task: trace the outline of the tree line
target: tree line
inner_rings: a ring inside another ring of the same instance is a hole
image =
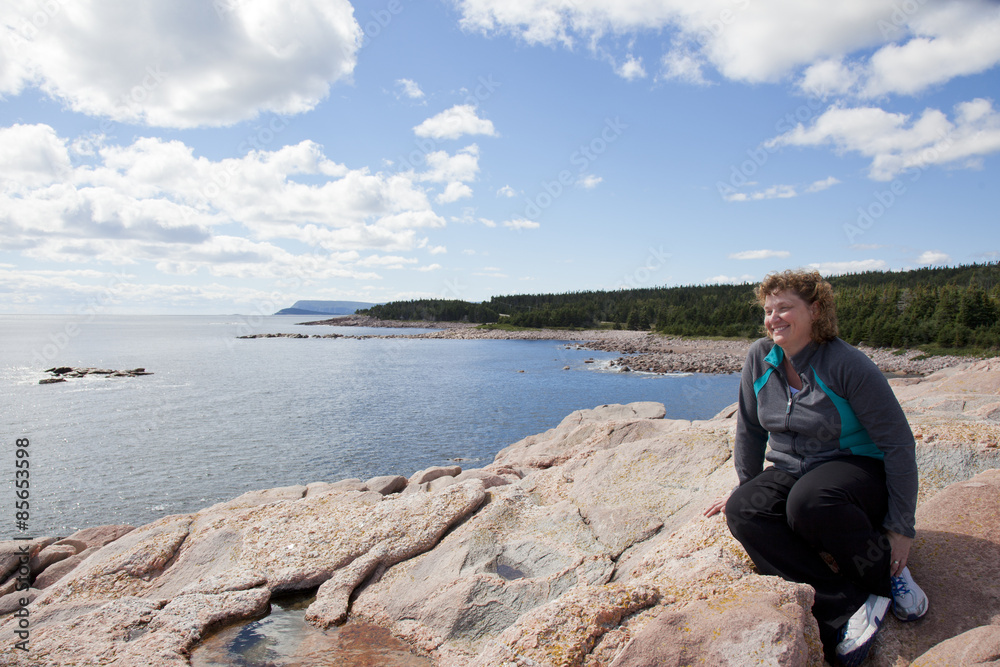
[[[555,327],[570,328],[608,327],[652,331],[669,335],[742,337],[753,338],[762,335],[762,311],[753,297],[754,284],[736,285],[702,285],[543,294],[500,295],[482,303],[438,299],[392,302],[358,312],[385,319],[502,323],[529,328]],[[900,272],[870,271],[827,278],[835,290],[840,336],[849,342],[882,347],[915,347],[920,346],[1000,348],[1000,262],[952,267],[926,268]]]

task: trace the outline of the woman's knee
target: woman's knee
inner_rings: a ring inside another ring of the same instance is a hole
[[[835,503],[831,503],[825,489],[807,485],[795,485],[788,496],[786,507],[786,513],[790,527],[798,533],[810,533],[820,528],[829,517],[831,512],[836,514]]]
[[[746,530],[761,521],[766,520],[764,516],[770,508],[769,495],[763,490],[750,483],[737,488],[731,494],[726,504],[725,511],[727,523],[732,534],[738,539],[746,534]]]

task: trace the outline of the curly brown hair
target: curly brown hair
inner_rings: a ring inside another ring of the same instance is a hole
[[[838,329],[833,288],[817,271],[793,270],[769,273],[756,289],[755,294],[758,305],[763,307],[766,296],[789,290],[796,294],[808,304],[818,304],[818,312],[812,324],[811,336],[813,341],[819,343],[830,341],[838,336]],[[765,334],[770,336],[766,329]]]

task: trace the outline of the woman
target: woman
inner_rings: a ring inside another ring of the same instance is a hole
[[[890,606],[901,620],[917,620],[927,611],[927,598],[910,576],[907,561],[914,534],[917,476],[913,436],[903,412],[884,376],[866,355],[838,338],[832,287],[816,272],[787,271],[768,275],[755,292],[763,308],[766,337],[752,344],[742,371],[734,457],[740,485],[726,498],[717,499],[705,512],[706,517],[724,511],[730,529],[761,572],[815,587],[814,610],[827,660],[853,666],[862,663]],[[765,459],[773,465],[763,469]]]

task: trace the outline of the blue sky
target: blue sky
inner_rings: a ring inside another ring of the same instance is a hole
[[[380,301],[415,298],[485,299],[495,295],[758,280],[771,270],[814,266],[825,274],[1000,260],[998,157],[1000,143],[1000,4],[976,1],[852,0],[839,3],[748,0],[357,0],[232,0],[124,1],[12,0],[0,27],[0,312],[269,313],[300,299]]]

